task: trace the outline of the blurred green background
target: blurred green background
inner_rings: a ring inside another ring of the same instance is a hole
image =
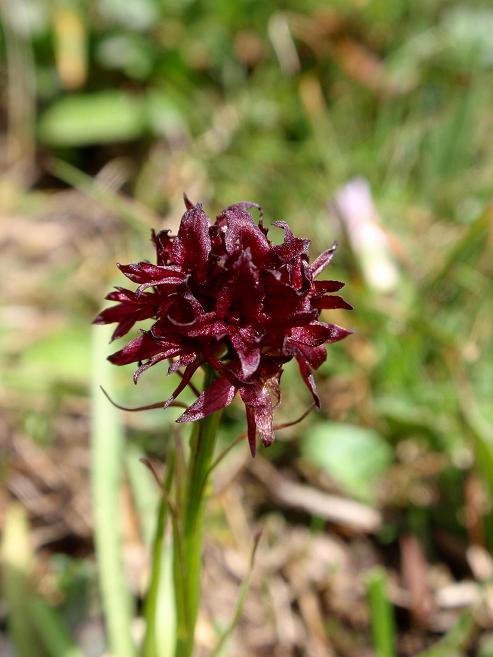
[[[269,546],[332,539],[348,561],[344,599],[332,563],[301,591],[285,563],[270,575],[278,587],[271,597],[257,584],[229,655],[434,655],[493,655],[492,553],[493,448],[492,235],[493,119],[493,7],[489,1],[392,0],[286,0],[282,2],[159,0],[5,0],[1,3],[0,204],[1,286],[0,381],[0,522],[4,525],[0,622],[0,655],[66,657],[103,654],[105,643],[96,574],[89,480],[89,436],[110,428],[119,447],[111,464],[120,480],[121,526],[125,579],[137,604],[132,628],[138,636],[139,605],[146,582],[146,558],[156,494],[137,458],[143,453],[163,459],[174,411],[120,415],[101,402],[98,385],[104,381],[116,399],[134,406],[164,399],[174,383],[157,367],[134,389],[128,367],[112,371],[104,366],[104,329],[92,338],[90,324],[111,285],[122,284],[114,263],[151,259],[150,228],[178,227],[183,191],[213,213],[241,199],[261,203],[268,222],[281,218],[312,241],[312,258],[337,238],[340,248],[327,276],[347,282],[345,297],[356,311],[327,316],[357,332],[349,339],[330,348],[328,361],[317,374],[324,409],[283,434],[256,464],[248,462],[244,444],[228,466],[218,471],[219,489],[210,530],[213,547],[242,554],[242,542],[229,535],[259,523],[268,526]],[[323,512],[309,504],[309,490],[358,501],[356,526]],[[296,371],[287,367],[279,422],[293,419],[309,402]],[[301,484],[308,501],[291,503],[269,491],[269,462],[285,482]],[[240,404],[227,412],[223,438],[225,445],[245,428]],[[200,640],[204,655],[211,654],[209,638],[219,595],[212,590]],[[266,636],[255,643],[251,634],[261,621]],[[216,574],[219,590],[232,573]],[[360,519],[375,511],[371,529]],[[293,631],[281,629],[289,614]]]

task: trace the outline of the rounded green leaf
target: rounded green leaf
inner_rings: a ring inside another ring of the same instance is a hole
[[[141,97],[117,91],[105,91],[91,94],[75,94],[63,97],[52,105],[42,114],[39,124],[39,136],[41,141],[50,146],[77,146],[102,143],[110,143],[133,140],[141,136],[148,128],[146,101]]]
[[[375,494],[375,484],[384,473],[391,461],[391,449],[379,434],[373,430],[349,424],[328,422],[318,424],[313,427],[301,444],[303,456],[308,460],[327,471],[334,480],[345,490],[356,497],[370,502]]]

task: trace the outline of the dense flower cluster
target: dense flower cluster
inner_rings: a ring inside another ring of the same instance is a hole
[[[184,422],[197,420],[230,404],[238,391],[245,405],[250,447],[254,455],[257,431],[265,446],[273,441],[272,413],[280,398],[279,383],[283,365],[292,358],[296,358],[302,377],[318,405],[318,399],[312,370],[316,369],[327,359],[324,345],[344,339],[351,331],[319,320],[322,309],[351,308],[340,296],[332,294],[344,286],[342,282],[315,279],[333,258],[334,246],[324,252],[310,265],[308,258],[309,240],[295,237],[286,222],[278,221],[273,224],[284,230],[284,242],[273,246],[261,221],[256,225],[249,211],[260,206],[244,202],[226,208],[212,224],[200,204],[194,205],[185,197],[186,210],[176,237],[165,230],[152,235],[157,255],[157,265],[146,262],[118,266],[125,276],[138,285],[135,291],[119,287],[105,298],[118,304],[102,311],[94,321],[99,324],[118,323],[112,339],[124,336],[140,320],[154,319],[154,325],[108,358],[114,364],[140,363],[133,377],[136,383],[143,371],[166,358],[170,360],[169,373],[183,370],[181,382],[163,406],[168,407],[189,383],[196,369],[207,363],[216,371],[217,377],[177,421]]]

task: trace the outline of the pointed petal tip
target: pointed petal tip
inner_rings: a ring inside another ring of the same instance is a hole
[[[191,422],[202,419],[213,413],[227,406],[232,402],[238,389],[223,377],[214,381],[188,408],[176,421],[179,422]]]
[[[191,210],[194,206],[194,205],[187,195],[186,192],[183,192],[183,198],[185,206],[187,210]]]

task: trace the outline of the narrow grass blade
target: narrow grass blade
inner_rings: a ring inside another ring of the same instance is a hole
[[[171,542],[165,544],[162,557],[161,574],[157,599],[156,618],[155,642],[157,653],[157,657],[173,657],[175,653],[176,633],[176,621],[175,598],[173,575],[173,552]]]
[[[377,657],[395,657],[395,623],[392,608],[387,596],[386,589],[386,574],[384,569],[376,567],[368,574],[367,581],[367,585],[371,619],[374,649]]]
[[[135,445],[129,444],[126,449],[125,459],[126,467],[134,501],[136,506],[138,519],[140,526],[140,531],[146,547],[151,548],[156,529],[156,524],[157,510],[159,503],[159,492],[147,469],[142,464],[141,459],[143,455],[142,451]]]
[[[423,286],[424,290],[429,290],[440,285],[450,273],[457,264],[461,262],[472,262],[474,256],[481,253],[483,244],[485,244],[488,238],[493,233],[493,209],[490,205],[467,229],[464,234],[452,246],[436,270],[430,276]]]
[[[228,640],[234,631],[240,619],[242,612],[250,586],[250,582],[255,560],[255,556],[261,536],[261,531],[256,535],[250,559],[249,570],[247,575],[243,581],[239,593],[237,602],[231,621],[221,635],[217,645],[210,657],[221,657]]]
[[[472,614],[467,610],[457,621],[444,637],[436,643],[430,648],[420,653],[415,657],[462,657],[463,654],[462,649],[474,631],[475,625]]]
[[[110,211],[116,213],[127,223],[129,227],[141,233],[142,226],[151,226],[159,225],[161,219],[142,204],[112,189],[96,178],[89,176],[72,165],[59,159],[51,159],[47,167],[56,177],[94,199]]]
[[[460,409],[463,420],[469,433],[476,457],[475,461],[482,475],[489,492],[491,498],[493,498],[493,431],[486,419],[482,415],[475,398],[468,384],[464,374],[461,374],[457,384],[457,391]]]
[[[152,551],[152,566],[150,582],[145,604],[146,633],[142,650],[143,657],[174,657],[175,628],[174,593],[172,571],[172,547],[166,544],[166,528],[169,509],[164,495],[159,504]],[[174,466],[174,451],[168,458],[168,470],[166,480],[163,485],[168,496],[173,482]]]
[[[110,333],[100,327],[93,329],[92,368],[92,486],[96,551],[99,573],[99,580],[111,652],[119,657],[136,657],[130,631],[132,619],[129,596],[125,582],[122,563],[122,550],[119,523],[119,490],[122,471],[123,449],[123,437],[118,412],[107,400],[100,389],[101,385],[111,389],[111,366],[106,362],[107,346]]]
[[[28,523],[25,510],[21,505],[13,504],[8,507],[5,515],[0,557],[2,592],[7,605],[9,636],[15,648],[18,657],[38,657],[33,629],[26,611],[28,605],[30,593],[28,586],[28,579],[32,561]]]
[[[37,633],[46,652],[49,657],[83,657],[83,653],[78,646],[74,644],[60,620],[56,612],[44,599],[39,596],[33,596],[29,603],[29,614]]]

